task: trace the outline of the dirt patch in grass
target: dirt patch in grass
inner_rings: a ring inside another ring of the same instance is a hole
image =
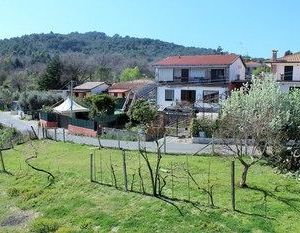
[[[24,227],[30,222],[38,216],[38,213],[31,211],[26,211],[18,209],[14,209],[11,214],[7,217],[0,223],[0,227]]]

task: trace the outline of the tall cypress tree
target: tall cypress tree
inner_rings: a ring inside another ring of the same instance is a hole
[[[62,72],[62,64],[60,60],[58,55],[55,55],[48,64],[45,72],[40,79],[38,83],[39,86],[41,90],[48,90],[55,89],[59,89],[61,85],[60,81]]]

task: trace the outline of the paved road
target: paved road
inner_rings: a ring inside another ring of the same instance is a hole
[[[232,152],[227,149],[224,145],[215,145],[199,144],[181,143],[169,141],[167,139],[166,147],[162,146],[161,149],[164,152],[172,154],[194,154],[198,152],[201,153],[211,153],[214,151],[220,154],[231,154]],[[21,132],[28,133],[28,131],[32,131],[31,126],[33,127],[38,134],[41,139],[42,133],[38,126],[37,121],[30,121],[20,120],[18,116],[13,116],[8,112],[0,112],[0,123],[5,125],[14,127],[21,131]],[[156,151],[156,144],[153,142],[140,142],[124,141],[101,139],[100,142],[103,147],[114,148],[122,148],[130,150],[138,150],[138,148],[146,148],[147,151]],[[95,146],[99,146],[99,142],[97,138],[88,137],[82,136],[78,136],[70,134],[66,131],[64,138],[62,129],[58,129],[56,132],[56,140],[61,141],[68,141],[80,144],[83,144]],[[47,133],[49,138],[55,139],[55,133],[54,129],[49,129]],[[164,140],[160,139],[160,144],[162,144]]]
[[[17,129],[23,133],[28,133],[28,131],[32,131],[31,126],[33,126],[36,131],[37,127],[37,121],[30,121],[20,120],[18,115],[11,115],[10,112],[0,112],[0,123],[4,125],[9,127],[13,127]]]

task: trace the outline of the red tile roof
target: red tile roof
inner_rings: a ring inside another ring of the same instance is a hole
[[[153,84],[154,82],[153,80],[143,79],[139,79],[141,80],[136,80],[124,82],[115,83],[110,87],[108,88],[108,92],[122,92],[126,91],[135,90],[143,87],[150,84]]]
[[[283,60],[287,62],[300,62],[300,52],[295,53],[290,55],[287,55],[281,58],[279,58],[279,60]]]
[[[245,63],[246,67],[259,67],[265,65],[263,63],[254,61],[248,61],[246,62]]]
[[[171,56],[164,59],[154,64],[156,66],[172,66],[189,65],[194,66],[201,65],[228,65],[233,63],[239,56],[235,54],[228,54],[226,55],[205,55],[185,56]]]
[[[299,63],[300,61],[300,52],[299,52],[289,55],[284,56],[280,58],[278,58],[275,60],[269,60],[268,63]]]

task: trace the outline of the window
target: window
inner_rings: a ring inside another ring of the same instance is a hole
[[[189,69],[181,69],[181,77],[186,78],[190,77],[189,76]]]
[[[219,91],[215,91],[205,90],[203,92],[203,102],[206,103],[218,103],[219,101]]]
[[[165,91],[165,101],[174,101],[174,90],[168,89],[166,90]]]
[[[189,102],[194,103],[196,99],[196,91],[194,90],[181,90],[181,101],[185,101]]]
[[[293,66],[285,66],[284,69],[284,81],[292,81],[293,75]]]

